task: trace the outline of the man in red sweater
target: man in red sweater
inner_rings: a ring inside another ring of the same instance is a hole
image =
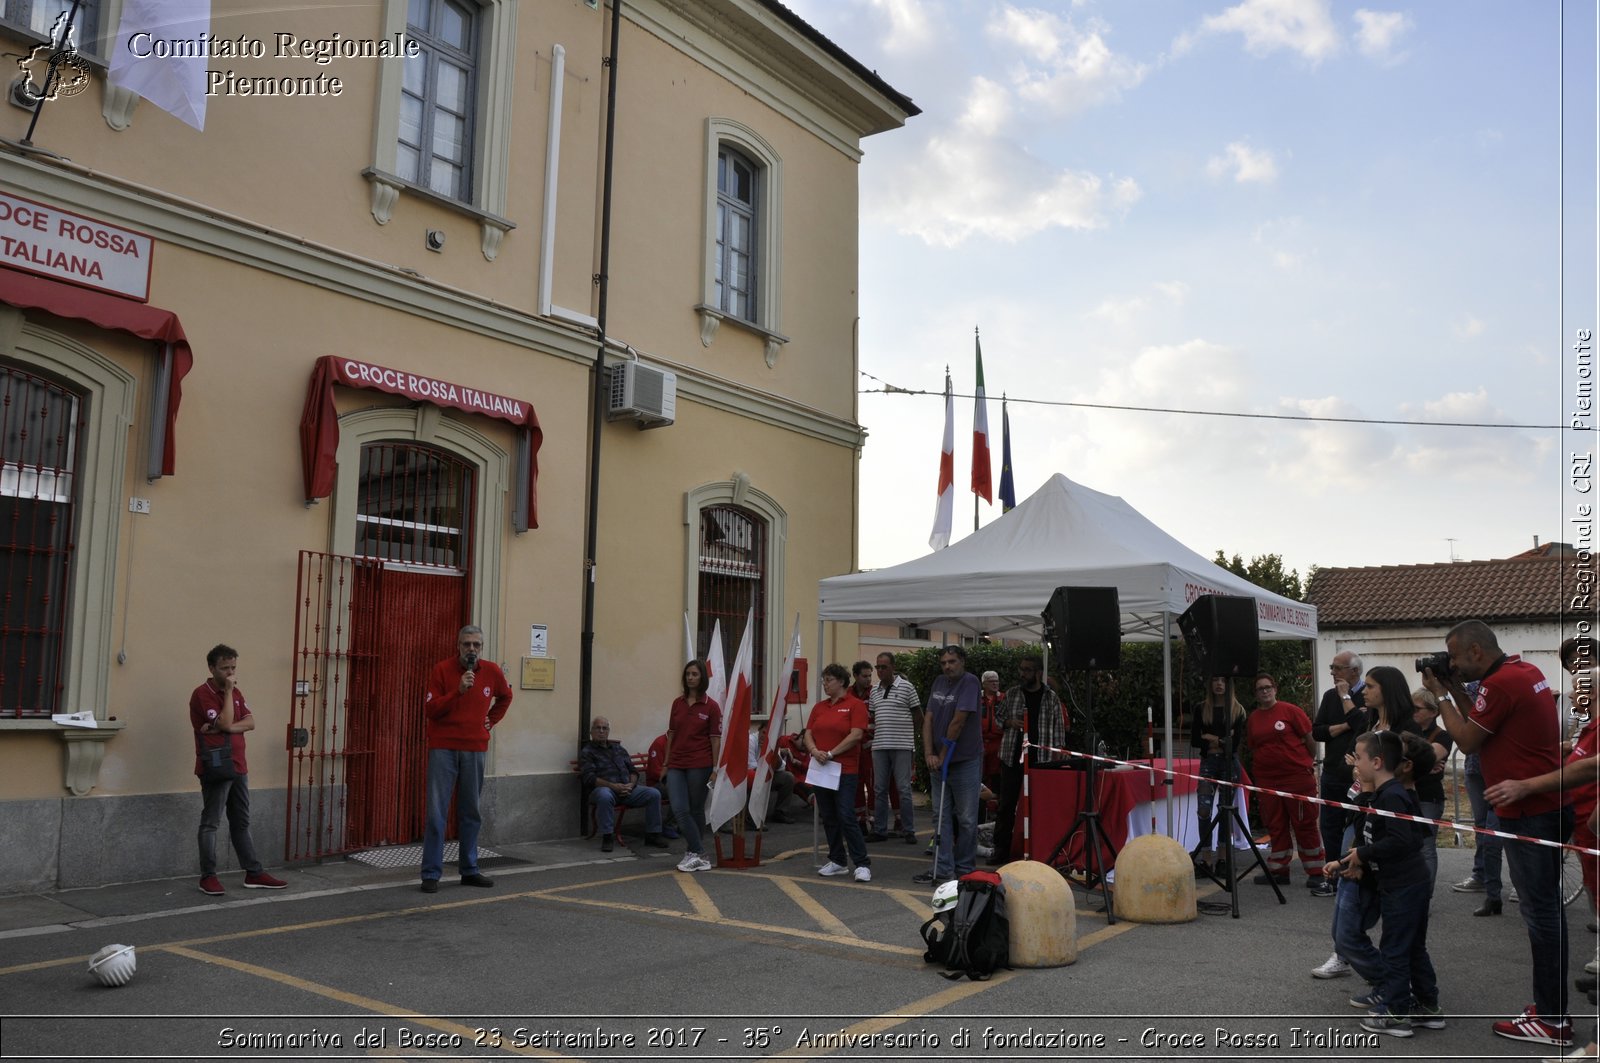
[[[445,821],[451,798],[455,798],[461,885],[490,888],[494,880],[478,872],[477,841],[481,826],[479,803],[490,731],[504,717],[513,696],[502,670],[493,662],[480,660],[484,639],[482,628],[468,624],[458,632],[458,656],[441,661],[433,668],[427,684],[424,707],[428,746],[426,821],[421,872],[421,891],[436,893],[443,866]]]

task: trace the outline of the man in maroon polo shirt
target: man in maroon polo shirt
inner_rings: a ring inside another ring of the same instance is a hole
[[[192,692],[189,709],[196,744],[195,773],[201,780],[203,808],[198,834],[199,857],[201,868],[200,891],[213,896],[226,892],[216,873],[216,833],[225,810],[228,819],[231,842],[239,863],[246,873],[243,885],[247,888],[284,889],[287,883],[265,872],[256,854],[250,830],[250,804],[244,734],[255,728],[255,721],[246,700],[235,681],[239,652],[221,643],[209,651],[206,658],[210,677]],[[233,777],[206,776],[203,763],[208,751],[225,751],[222,758],[231,766]]]

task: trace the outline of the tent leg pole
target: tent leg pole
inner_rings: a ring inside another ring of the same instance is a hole
[[[1166,774],[1164,778],[1166,818],[1168,837],[1175,837],[1176,828],[1174,820],[1173,779],[1171,772],[1173,733],[1172,728],[1172,679],[1171,614],[1170,609],[1163,609],[1163,673],[1164,719],[1163,758]]]

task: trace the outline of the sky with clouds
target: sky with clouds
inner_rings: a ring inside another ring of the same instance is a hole
[[[1565,453],[1582,443],[1553,427],[1571,410],[1573,329],[1595,326],[1595,17],[1593,4],[1564,0],[1241,0],[1047,0],[785,0],[792,9],[923,108],[903,129],[867,140],[861,170],[860,385],[939,392],[949,365],[957,395],[974,390],[973,327],[980,327],[998,486],[1002,392],[1029,400],[1416,422],[1389,426],[1195,416],[1011,403],[1013,466],[1020,500],[1056,473],[1124,499],[1200,553],[1280,554],[1293,569],[1507,557],[1540,542],[1566,538]],[[859,417],[869,433],[861,465],[861,568],[886,567],[926,553],[934,512],[942,398],[864,392]],[[956,539],[971,532],[971,399],[956,399]],[[1509,427],[1442,427],[1449,420]]]

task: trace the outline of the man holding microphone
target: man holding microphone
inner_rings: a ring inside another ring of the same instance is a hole
[[[421,892],[435,894],[442,874],[445,820],[452,796],[456,804],[460,881],[463,886],[491,887],[494,880],[478,872],[477,841],[481,825],[479,802],[490,730],[504,717],[513,696],[502,670],[493,661],[480,661],[484,638],[481,628],[470,624],[458,632],[458,654],[435,665],[427,684],[424,706],[428,746],[426,816],[421,873]]]

